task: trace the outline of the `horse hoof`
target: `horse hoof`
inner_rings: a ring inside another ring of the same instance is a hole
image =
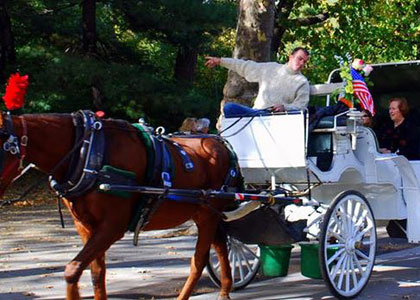
[[[217,299],[218,300],[230,300],[232,299],[228,296],[223,296],[219,295]]]

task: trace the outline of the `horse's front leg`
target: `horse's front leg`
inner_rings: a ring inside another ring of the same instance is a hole
[[[68,263],[65,269],[64,276],[67,283],[67,300],[77,300],[81,299],[78,287],[78,283],[84,269],[90,264],[92,268],[92,276],[95,294],[95,300],[105,300],[107,299],[105,287],[105,265],[104,256],[105,252],[112,244],[123,236],[124,232],[116,232],[116,230],[107,226],[101,226],[95,230],[87,240],[83,248],[79,253],[72,261]],[[83,235],[82,237],[83,241],[85,238]]]
[[[217,229],[218,219],[215,215],[211,213],[207,214],[205,218],[193,218],[196,224],[198,229],[198,236],[194,255],[191,260],[190,272],[189,276],[180,293],[177,299],[180,300],[184,300],[189,298],[197,282],[201,275],[204,268],[207,263],[209,258],[209,254],[210,246],[214,239],[216,230]]]

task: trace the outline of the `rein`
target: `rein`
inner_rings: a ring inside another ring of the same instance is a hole
[[[224,132],[228,130],[234,126],[245,117],[250,117],[250,120],[246,122],[243,126],[233,133],[229,135],[222,137],[226,138],[234,136],[240,132],[248,126],[252,121],[255,117],[260,116],[267,112],[270,112],[270,109],[273,107],[269,107],[271,108],[261,109],[256,111],[253,114],[249,113],[246,115],[242,115],[237,117],[239,118],[226,128],[219,132],[218,135],[221,136]],[[234,117],[236,116],[231,116]]]

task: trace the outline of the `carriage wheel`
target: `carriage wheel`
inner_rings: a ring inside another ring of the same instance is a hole
[[[232,274],[233,283],[232,288],[235,290],[241,289],[245,287],[253,280],[257,273],[260,265],[259,250],[258,245],[247,245],[232,237],[228,236],[227,239],[228,256]],[[216,286],[220,287],[220,265],[215,251],[211,249],[208,263],[207,264],[207,270],[210,278]]]
[[[338,195],[334,200],[324,216],[324,220],[322,226],[319,254],[323,278],[333,295],[340,299],[345,299],[352,298],[358,295],[366,285],[370,277],[374,264],[376,253],[376,227],[374,217],[370,206],[365,197],[360,193],[356,191],[347,191]]]

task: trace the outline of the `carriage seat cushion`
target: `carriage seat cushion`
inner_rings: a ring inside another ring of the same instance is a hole
[[[336,116],[326,116],[322,118],[321,119],[315,128],[316,129],[322,129],[333,128],[334,126],[334,117]],[[338,117],[337,120],[337,126],[346,126],[346,123],[347,117],[343,116],[344,117]]]

